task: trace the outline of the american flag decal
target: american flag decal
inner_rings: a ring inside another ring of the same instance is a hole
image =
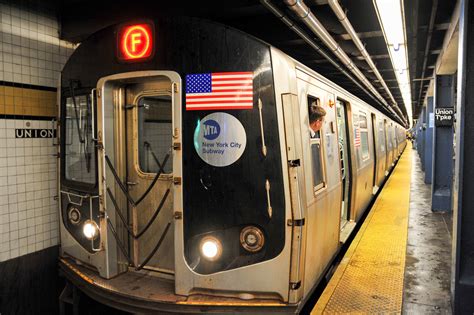
[[[358,127],[355,128],[355,132],[354,143],[355,147],[357,147],[361,145],[361,135],[360,128]]]
[[[192,74],[186,75],[186,110],[204,110],[227,109],[253,109],[253,72],[223,72],[221,73],[214,73]]]

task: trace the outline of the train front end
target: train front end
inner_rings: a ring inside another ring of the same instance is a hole
[[[61,268],[68,279],[88,294],[104,303],[131,311],[201,312],[210,311],[294,312],[301,298],[300,284],[290,261],[294,247],[291,207],[285,200],[289,197],[282,115],[274,90],[274,77],[269,46],[242,33],[217,24],[188,18],[135,21],[107,28],[93,35],[79,46],[64,68],[61,79],[60,168]]]

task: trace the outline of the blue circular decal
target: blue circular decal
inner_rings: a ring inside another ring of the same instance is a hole
[[[241,122],[235,117],[229,114],[222,112],[214,112],[197,121],[196,127],[194,133],[194,146],[197,153],[203,161],[210,165],[218,167],[224,167],[233,164],[241,157],[245,150],[247,140],[246,136],[246,132]]]
[[[214,120],[208,120],[204,122],[203,123],[203,137],[208,140],[214,140],[219,137],[221,128],[219,124]]]

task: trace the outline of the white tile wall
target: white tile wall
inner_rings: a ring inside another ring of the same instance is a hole
[[[53,156],[57,151],[52,139],[15,139],[15,128],[30,128],[51,128],[51,122],[34,120],[30,121],[19,119],[2,119],[0,114],[0,262],[59,244],[58,206],[54,197],[57,193],[56,167],[57,159]],[[19,87],[25,84],[56,87],[59,73],[76,45],[58,39],[59,28],[55,13],[50,9],[44,7],[44,1],[29,1],[21,2],[32,6],[19,6],[17,1],[0,0],[0,81],[17,82]]]
[[[41,128],[50,129],[53,124],[49,121],[4,120],[0,121],[0,262],[58,244],[58,217],[57,202],[54,197],[57,193],[56,181],[57,167],[55,155],[57,149],[53,144],[53,139],[15,139],[15,128]]]
[[[31,8],[18,6],[14,1],[0,0],[0,81],[4,81],[52,87],[56,87],[59,74],[64,64],[75,48],[74,44],[59,39],[59,26],[54,13],[46,10],[38,12],[37,10],[44,3],[40,1]]]

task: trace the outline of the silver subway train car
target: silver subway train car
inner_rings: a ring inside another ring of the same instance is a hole
[[[133,312],[211,312],[246,311],[255,313],[272,312],[297,312],[320,281],[343,244],[350,235],[405,146],[405,129],[389,117],[274,47],[236,30],[208,21],[182,17],[135,21],[105,28],[81,43],[62,70],[60,92],[60,215],[61,235],[60,268],[69,280],[87,294],[104,303]],[[322,129],[311,138],[309,130],[308,105],[315,102],[327,111]]]

